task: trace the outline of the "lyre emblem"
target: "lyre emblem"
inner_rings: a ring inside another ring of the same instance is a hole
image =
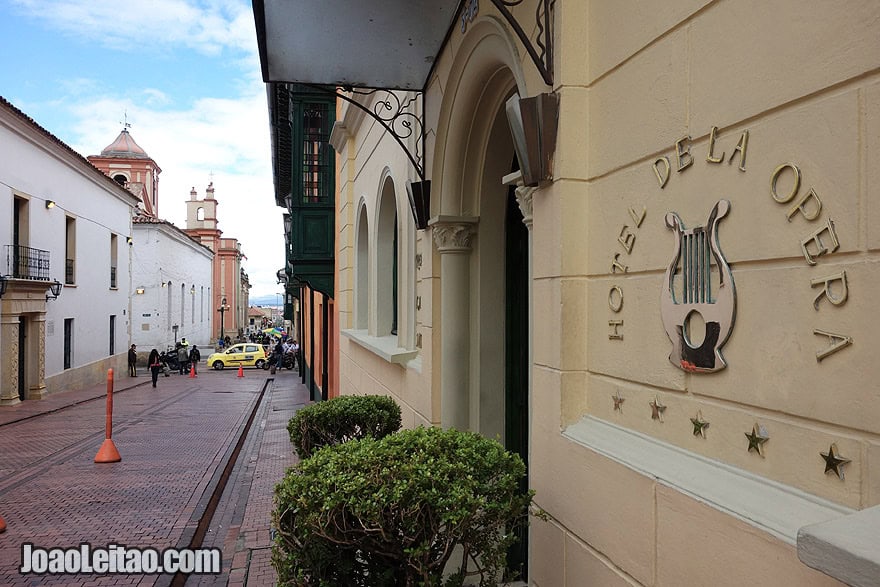
[[[696,227],[686,231],[679,216],[674,211],[665,215],[666,226],[673,230],[676,236],[674,253],[670,264],[666,269],[661,297],[661,314],[664,327],[673,347],[669,357],[672,364],[688,372],[703,373],[719,371],[727,366],[721,351],[733,328],[736,311],[736,294],[731,270],[718,245],[718,224],[729,212],[731,206],[729,200],[719,200],[712,209],[705,227]],[[698,344],[692,342],[696,334],[690,327],[696,313],[702,318],[705,328],[703,340]],[[713,258],[718,281],[717,291],[713,291]]]

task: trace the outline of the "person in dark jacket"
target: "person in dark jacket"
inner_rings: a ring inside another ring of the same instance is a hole
[[[197,365],[200,359],[200,352],[195,344],[189,352],[189,360],[190,368],[193,372],[194,375],[197,374]]]
[[[148,360],[148,365],[151,372],[152,380],[152,387],[156,387],[159,372],[162,370],[163,366],[159,356],[158,350],[154,348],[150,352]]]
[[[133,377],[137,377],[136,366],[137,356],[136,345],[133,343],[128,351],[128,364],[129,376]]]
[[[187,349],[181,343],[177,343],[177,347],[176,349],[179,366],[179,374],[183,375],[183,374],[188,372],[188,368],[189,358]]]

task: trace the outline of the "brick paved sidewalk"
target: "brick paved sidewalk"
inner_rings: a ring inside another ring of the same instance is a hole
[[[23,576],[18,574],[23,541],[42,546],[72,547],[86,541],[97,547],[115,543],[130,546],[162,548],[186,545],[233,446],[237,442],[267,380],[267,372],[246,369],[244,378],[237,378],[235,371],[205,372],[197,378],[175,375],[160,380],[157,390],[125,376],[119,382],[132,383],[114,399],[114,440],[122,457],[122,463],[98,465],[92,462],[103,437],[104,401],[82,401],[105,396],[106,387],[61,394],[42,400],[23,402],[25,409],[0,408],[0,512],[10,528],[0,536],[0,585],[155,584],[162,576],[129,575],[103,576]],[[3,414],[4,410],[15,410],[17,418]]]
[[[40,400],[29,400],[23,401],[13,406],[6,406],[0,407],[0,426],[14,422],[24,420],[45,413],[54,411],[84,402],[106,397],[106,379],[101,383],[94,386],[74,391],[65,391],[51,394]],[[136,377],[129,377],[126,372],[121,373],[114,373],[114,392],[121,392],[134,387],[144,385],[149,385],[151,381],[150,374],[140,374]]]
[[[309,403],[308,388],[302,385],[294,372],[278,371],[267,393],[267,398],[257,417],[228,484],[205,540],[205,547],[220,547],[224,556],[223,574],[217,577],[191,577],[186,585],[202,587],[238,586],[257,587],[275,585],[276,574],[271,564],[271,515],[273,508],[274,487],[282,478],[286,469],[298,461],[286,428],[288,421],[298,409]]]

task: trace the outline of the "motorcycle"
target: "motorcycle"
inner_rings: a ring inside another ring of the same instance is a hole
[[[285,368],[289,370],[294,370],[296,363],[296,354],[292,352],[287,352],[289,353],[285,353],[282,364],[282,368]],[[276,361],[272,355],[263,365],[263,369],[268,370],[273,366],[271,365],[276,365]]]
[[[168,348],[165,352],[161,353],[159,358],[161,363],[163,364],[163,371],[165,376],[169,376],[169,371],[179,371],[180,368],[180,364],[177,357],[177,351],[173,348]]]

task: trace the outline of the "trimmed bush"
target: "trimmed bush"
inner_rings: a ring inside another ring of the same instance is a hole
[[[276,487],[274,521],[277,530],[272,558],[281,585],[326,587],[349,586],[458,586],[468,577],[479,578],[480,586],[496,586],[504,571],[506,550],[515,541],[514,526],[526,523],[533,492],[521,493],[517,485],[525,474],[525,467],[518,455],[507,451],[497,442],[472,433],[431,428],[402,431],[381,439],[365,438],[325,448],[291,469]],[[444,570],[455,548],[461,546],[462,562],[443,579]]]
[[[381,438],[397,431],[401,428],[401,410],[394,400],[386,396],[341,396],[300,409],[289,422],[287,427],[292,443],[301,459],[305,459],[324,446],[332,445],[363,437]]]

